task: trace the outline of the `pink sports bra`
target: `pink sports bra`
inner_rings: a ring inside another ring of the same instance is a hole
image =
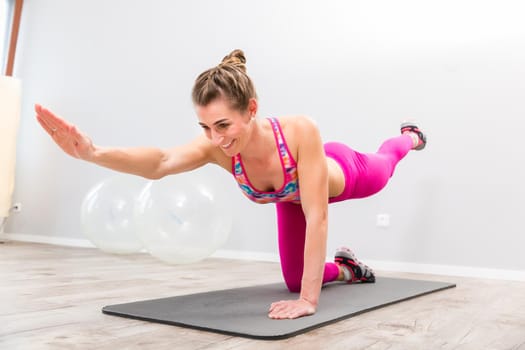
[[[251,200],[260,204],[280,202],[300,202],[300,195],[297,170],[297,164],[289,150],[283,135],[279,122],[276,118],[267,118],[271,123],[279,153],[284,176],[284,183],[282,187],[275,191],[261,191],[256,189],[250,182],[245,171],[240,154],[232,157],[232,172],[239,186],[245,195]]]

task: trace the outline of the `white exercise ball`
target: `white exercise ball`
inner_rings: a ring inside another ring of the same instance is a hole
[[[184,173],[166,177],[152,182],[145,186],[138,200],[135,209],[135,219],[139,236],[151,255],[165,262],[173,264],[186,264],[199,261],[209,256],[225,243],[231,230],[232,219],[225,199],[219,188],[215,188],[200,177],[192,173]]]
[[[148,182],[144,179],[131,175],[117,175],[100,182],[90,189],[82,202],[81,213],[81,222],[83,231],[86,237],[98,248],[108,253],[125,254],[137,252],[143,249],[143,245],[137,233],[136,226],[134,220],[134,209],[136,199]]]

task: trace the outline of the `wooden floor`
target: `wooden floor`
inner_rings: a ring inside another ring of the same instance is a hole
[[[525,282],[516,282],[398,273],[378,272],[378,276],[401,277],[444,281],[457,283],[457,287],[372,311],[285,340],[275,341],[253,340],[110,316],[101,313],[101,307],[111,304],[179,295],[212,290],[276,282],[281,280],[279,266],[274,263],[211,259],[189,266],[170,266],[144,254],[121,256],[109,255],[94,249],[76,248],[14,242],[0,243],[0,349],[112,349],[258,349],[474,349],[525,349]]]

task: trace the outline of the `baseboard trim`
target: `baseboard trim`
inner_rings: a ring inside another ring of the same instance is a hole
[[[366,259],[366,263],[378,271],[383,271],[402,272],[464,277],[519,281],[525,281],[525,271],[519,270],[493,269],[478,267],[474,267],[451,265],[423,264],[419,263],[401,262],[374,260]],[[48,244],[64,246],[87,248],[96,248],[89,240],[60,237],[54,237],[37,235],[10,233],[3,233],[0,237],[6,240]],[[219,250],[210,257],[240,260],[262,261],[273,262],[279,262],[279,254],[260,252],[255,252],[228,250]]]
[[[227,250],[219,250],[210,256],[216,258],[220,258],[240,260],[262,261],[267,262],[279,262],[280,260],[279,255],[274,253],[256,252],[243,251]]]
[[[474,267],[451,265],[443,265],[402,262],[386,261],[365,259],[367,265],[371,266],[377,271],[403,272],[412,273],[427,274],[447,276],[454,276],[476,278],[521,281],[525,281],[525,271],[518,270],[492,269],[478,267]],[[275,262],[279,262],[279,258],[278,254],[255,252],[220,250],[211,256],[221,258]]]
[[[40,243],[47,244],[63,246],[75,247],[88,248],[96,248],[89,240],[85,239],[78,239],[62,237],[53,237],[47,236],[26,234],[12,233],[4,233],[2,236],[5,240],[36,243]]]
[[[401,262],[385,261],[371,260],[366,260],[367,265],[372,266],[376,270],[416,273],[437,275],[489,279],[519,281],[525,281],[525,271],[521,270],[493,269],[478,267],[474,267],[455,265],[443,265]]]

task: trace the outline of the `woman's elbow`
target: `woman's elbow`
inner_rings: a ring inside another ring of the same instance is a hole
[[[163,169],[158,168],[156,169],[151,169],[140,174],[139,175],[146,179],[151,180],[157,180],[161,179],[167,175],[166,171],[161,170]]]

